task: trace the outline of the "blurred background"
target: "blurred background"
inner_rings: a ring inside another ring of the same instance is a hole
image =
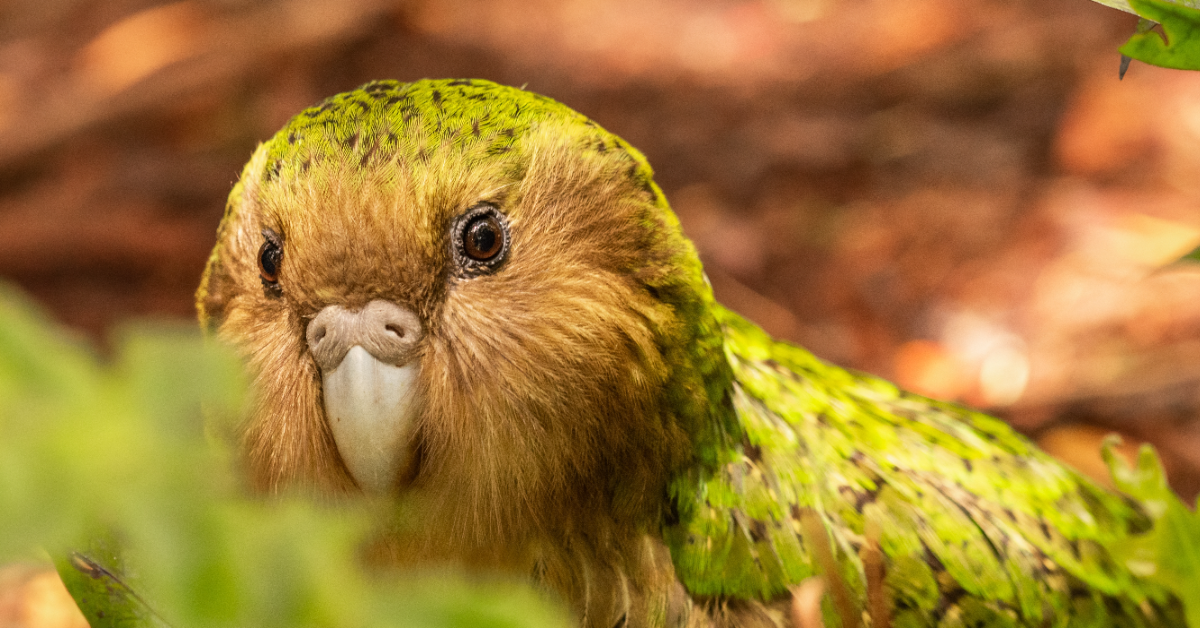
[[[1170,263],[1200,241],[1200,75],[1134,64],[1119,82],[1117,47],[1134,31],[1135,17],[1083,0],[183,0],[5,0],[0,5],[0,277],[20,284],[66,323],[104,345],[107,329],[130,316],[194,317],[192,298],[230,188],[253,148],[303,107],[376,78],[477,77],[529,88],[570,105],[643,150],[702,256],[718,297],[779,337],[802,344],[829,361],[883,375],[919,392],[960,401],[1004,417],[1059,457],[1104,480],[1098,445],[1110,431],[1123,434],[1126,452],[1146,441],[1157,446],[1176,490],[1189,502],[1200,492],[1200,267]]]

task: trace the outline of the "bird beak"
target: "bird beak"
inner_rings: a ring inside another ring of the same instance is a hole
[[[384,493],[395,488],[411,457],[411,440],[421,403],[418,385],[419,365],[415,357],[417,345],[424,334],[421,323],[411,310],[391,302],[376,299],[357,312],[335,305],[326,306],[309,324],[306,333],[309,348],[322,374],[322,386],[326,418],[344,464],[361,489],[369,493]]]

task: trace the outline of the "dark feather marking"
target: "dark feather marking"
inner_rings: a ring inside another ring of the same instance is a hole
[[[883,485],[877,482],[876,488],[865,491],[854,491],[855,495],[855,510],[861,515],[866,505],[875,502]]]
[[[755,543],[759,543],[765,541],[770,540],[769,532],[767,526],[762,520],[751,518],[749,518],[749,525],[748,530],[751,540]]]
[[[1080,547],[1078,539],[1071,539],[1068,543],[1068,547],[1069,547],[1075,560],[1080,560],[1081,556]]]
[[[544,582],[548,569],[548,568],[544,559],[538,559],[534,564],[531,570],[530,577],[536,583],[540,583]]]
[[[1068,586],[1068,594],[1072,599],[1085,598],[1092,599],[1096,593],[1093,590],[1077,578],[1073,577],[1069,579]]]
[[[663,524],[668,527],[676,525],[680,522],[680,516],[678,506],[678,501],[674,499],[665,499],[666,507],[663,513]]]
[[[638,163],[634,161],[629,170],[629,177],[634,180],[640,189],[652,195],[654,194],[654,189],[653,184],[649,176],[640,168]]]
[[[762,451],[760,447],[749,442],[749,439],[743,439],[743,451],[745,456],[751,461],[757,464],[762,461]]]
[[[923,543],[922,542],[923,552],[922,558],[931,569],[935,575],[946,571],[944,564],[941,561],[932,551],[928,546]]]
[[[376,137],[372,143],[363,154],[360,160],[360,167],[364,167],[369,163],[379,147],[378,137]]]
[[[732,395],[732,391],[727,389],[724,392],[721,398],[720,403],[721,407],[731,412],[734,410],[734,404]]]
[[[938,625],[945,616],[952,608],[956,607],[959,601],[966,593],[965,589],[959,587],[941,591],[939,598],[938,606],[933,611],[933,625]],[[942,579],[939,579],[939,588],[941,584]]]

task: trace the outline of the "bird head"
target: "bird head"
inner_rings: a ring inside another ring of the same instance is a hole
[[[729,378],[702,268],[640,152],[585,117],[543,96],[483,81],[445,80],[408,83],[376,81],[307,109],[256,150],[231,194],[197,298],[201,323],[240,349],[255,380],[259,399],[243,433],[246,464],[254,484],[269,492],[302,485],[327,492],[419,495],[449,534],[572,526],[573,513],[608,512],[629,521],[658,517],[669,476],[704,456],[704,443],[720,432]]]

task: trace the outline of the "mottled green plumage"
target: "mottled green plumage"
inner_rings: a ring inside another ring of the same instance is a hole
[[[266,169],[271,170],[290,164],[304,171],[312,164],[295,158],[301,154],[307,159],[343,159],[353,156],[364,169],[376,160],[426,161],[446,144],[460,149],[463,156],[482,161],[510,152],[519,138],[540,120],[551,119],[575,121],[582,125],[591,124],[585,117],[557,102],[535,93],[487,86],[483,81],[450,80],[445,81],[405,84],[388,81],[372,82],[354,91],[337,95],[300,113],[268,143]],[[268,178],[285,177],[295,172],[278,170],[266,173]]]
[[[247,340],[274,320],[298,321],[338,298],[358,307],[369,298],[392,298],[417,310],[436,337],[444,322],[447,297],[485,280],[495,287],[466,307],[474,317],[486,311],[489,338],[517,336],[503,351],[478,338],[439,338],[448,356],[457,343],[511,362],[553,337],[580,345],[562,348],[561,364],[496,383],[482,358],[447,398],[468,415],[489,413],[472,405],[478,386],[499,385],[514,408],[529,399],[593,405],[630,394],[621,411],[645,411],[645,416],[611,416],[615,431],[650,425],[663,443],[619,442],[621,451],[577,450],[576,455],[600,461],[584,473],[569,465],[527,483],[538,488],[574,472],[589,483],[569,493],[512,494],[514,520],[528,515],[531,565],[520,565],[571,599],[589,625],[651,625],[753,625],[789,622],[789,588],[822,571],[806,516],[823,525],[844,584],[864,609],[869,585],[862,556],[876,546],[882,554],[891,626],[1182,626],[1181,603],[1166,590],[1135,577],[1110,549],[1151,530],[1154,522],[1134,499],[1104,490],[1057,463],[997,419],[899,391],[890,383],[825,364],[800,348],[778,342],[714,301],[696,256],[641,153],[583,116],[545,97],[483,81],[454,81],[374,82],[302,112],[255,154],[233,196],[198,299],[202,318],[253,354],[264,347],[305,361],[295,321],[269,340]],[[552,228],[590,220],[609,209],[593,202],[611,195],[632,218],[640,247],[632,253],[607,240],[602,221],[581,240],[560,241],[544,260],[547,281],[563,281],[595,271],[599,297],[580,292],[548,313],[521,307],[541,286],[511,275],[528,252],[561,236]],[[455,275],[446,228],[457,211],[482,198],[512,213],[512,261],[486,280]],[[284,452],[267,426],[253,437],[268,483],[339,473],[336,462],[322,467],[319,434]],[[576,399],[558,376],[588,365],[587,342],[604,337],[606,319],[637,325],[601,349],[629,360],[630,376],[606,365],[608,399]],[[287,238],[278,298],[258,294],[251,256],[261,227]],[[397,229],[389,220],[412,222],[415,242],[400,242],[409,265],[400,269],[383,243],[336,243],[345,234]],[[488,455],[514,457],[514,476],[555,452],[493,449]],[[530,406],[544,426],[587,413]],[[341,199],[326,208],[295,207],[296,198]],[[668,547],[673,568],[655,563],[654,547]],[[589,328],[572,328],[575,305],[587,312]],[[585,432],[577,441],[604,448],[602,433]],[[620,303],[602,300],[612,284],[627,292]],[[826,601],[825,624],[838,626],[833,604]],[[602,270],[587,266],[588,251],[605,260]],[[484,477],[462,486],[497,485],[497,477]],[[271,387],[285,365],[268,364]],[[281,472],[282,451],[300,461]],[[599,590],[617,601],[601,609]],[[362,203],[361,216],[345,204]]]
[[[1111,558],[1106,548],[1151,528],[1149,517],[1132,500],[1106,491],[1050,458],[998,419],[900,391],[887,381],[829,366],[798,347],[775,341],[734,313],[721,310],[726,355],[734,371],[733,397],[743,437],[723,450],[724,467],[714,476],[695,475],[678,479],[674,488],[688,515],[666,531],[680,577],[693,593],[765,599],[781,596],[788,586],[820,571],[799,520],[805,508],[814,511],[827,528],[846,582],[856,594],[866,597],[861,553],[867,520],[877,523],[892,598],[891,621],[893,626],[1133,626],[1184,625],[1179,602],[1161,587],[1142,582]]]

